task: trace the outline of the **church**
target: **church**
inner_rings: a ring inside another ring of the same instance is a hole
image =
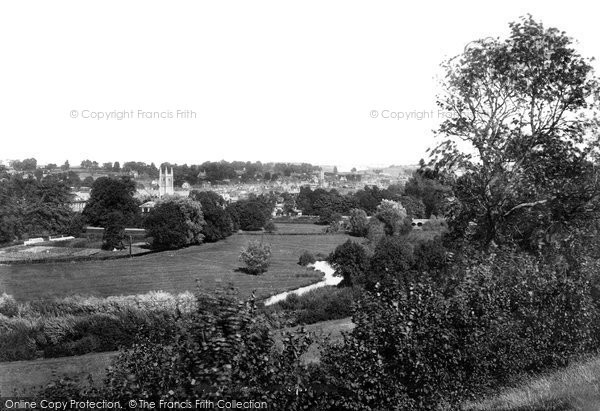
[[[163,174],[162,166],[159,170],[159,198],[161,198],[165,195],[174,195],[175,191],[174,190],[174,177],[173,170],[172,166],[169,173],[168,167],[165,166],[165,170]]]
[[[166,195],[175,195],[174,184],[174,174],[172,166],[169,172],[169,168],[165,166],[164,172],[161,166],[159,170],[158,193],[158,198],[161,198]],[[140,206],[143,214],[146,214],[150,212],[152,208],[156,205],[156,201],[147,201]]]

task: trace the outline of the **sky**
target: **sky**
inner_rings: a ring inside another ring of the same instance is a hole
[[[35,157],[39,164],[70,162],[72,166],[86,159],[102,162],[126,161],[163,162],[195,164],[223,160],[302,162],[338,166],[341,171],[353,167],[415,164],[435,142],[433,131],[442,118],[435,105],[442,60],[459,54],[467,43],[479,38],[508,36],[508,23],[528,13],[546,25],[559,28],[578,41],[577,49],[586,57],[600,57],[600,27],[593,2],[577,1],[439,1],[417,2],[381,1],[151,1],[38,1],[23,0],[0,2],[0,160]]]

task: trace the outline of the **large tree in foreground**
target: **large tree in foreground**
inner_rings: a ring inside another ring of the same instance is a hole
[[[448,117],[441,125],[438,134],[445,138],[432,152],[433,160],[439,169],[462,171],[455,186],[456,202],[450,228],[461,235],[470,231],[474,239],[485,244],[515,240],[536,243],[565,227],[567,223],[586,216],[594,209],[598,193],[592,157],[597,146],[597,115],[599,89],[589,61],[574,51],[572,40],[557,29],[548,28],[528,17],[510,25],[511,35],[504,41],[489,39],[472,42],[465,48],[464,53],[446,63],[445,93],[439,97],[438,104]]]

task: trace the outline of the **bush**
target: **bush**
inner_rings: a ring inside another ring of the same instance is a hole
[[[341,398],[332,395],[330,401],[343,401],[347,408],[394,408],[392,401],[406,409],[455,409],[464,399],[509,383],[517,376],[563,366],[570,360],[597,348],[599,316],[591,298],[587,273],[558,261],[544,262],[527,255],[501,251],[496,254],[472,257],[455,265],[452,275],[457,281],[452,287],[442,289],[426,276],[407,285],[394,278],[385,286],[378,286],[358,299],[353,322],[357,325],[342,347],[329,347],[322,355],[324,383],[349,394]]]
[[[307,292],[299,296],[295,294],[291,294],[284,300],[269,307],[269,310],[277,312],[281,311],[285,312],[294,317],[292,325],[311,324],[323,321],[333,320],[345,318],[352,315],[353,302],[360,292],[360,288],[343,287],[345,288],[338,288],[327,286]]]
[[[188,318],[182,318],[177,321],[176,331],[159,344],[143,339],[130,350],[120,355],[109,372],[101,395],[105,398],[124,401],[133,398],[147,398],[152,400],[198,398],[209,400],[265,401],[272,409],[300,409],[299,403],[314,409],[316,399],[304,392],[312,381],[300,359],[313,341],[303,332],[283,332],[280,349],[276,348],[275,341],[266,324],[257,317],[254,301],[239,301],[232,291],[210,295],[202,294],[198,295],[197,311]],[[64,390],[61,396],[73,395],[70,391]]]
[[[18,305],[16,301],[12,295],[8,295],[4,292],[0,297],[0,314],[9,317],[13,317],[17,315],[19,311]]]
[[[276,230],[277,232],[277,227],[273,221],[269,221],[265,224],[264,228],[265,232],[270,233],[274,233]]]
[[[0,315],[0,361],[26,360],[43,357],[47,358],[85,354],[91,352],[111,351],[123,347],[130,347],[134,342],[136,334],[151,334],[153,329],[172,330],[174,318],[178,310],[182,315],[191,312],[191,295],[172,296],[166,293],[154,292],[139,296],[98,298],[70,297],[57,300],[43,300],[27,302],[20,305],[16,314],[11,317]],[[10,296],[6,301],[11,301]]]
[[[271,245],[263,245],[262,243],[251,241],[246,248],[242,250],[239,259],[246,266],[242,269],[247,273],[256,275],[265,272],[270,264],[271,256]]]
[[[309,252],[308,251],[304,251],[300,256],[298,264],[302,266],[306,266],[310,264],[312,264],[316,262],[315,256]]]

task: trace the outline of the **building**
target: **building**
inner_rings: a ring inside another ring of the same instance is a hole
[[[162,166],[159,171],[159,197],[163,197],[165,195],[174,195],[174,178],[173,169],[171,166],[170,174],[167,166],[163,174]]]
[[[90,193],[88,192],[83,192],[79,191],[74,193],[74,197],[70,203],[69,204],[70,207],[73,211],[78,212],[83,212],[84,209],[90,197]]]
[[[147,214],[148,213],[155,207],[156,203],[157,202],[152,201],[148,201],[139,206],[140,207],[143,214]]]

